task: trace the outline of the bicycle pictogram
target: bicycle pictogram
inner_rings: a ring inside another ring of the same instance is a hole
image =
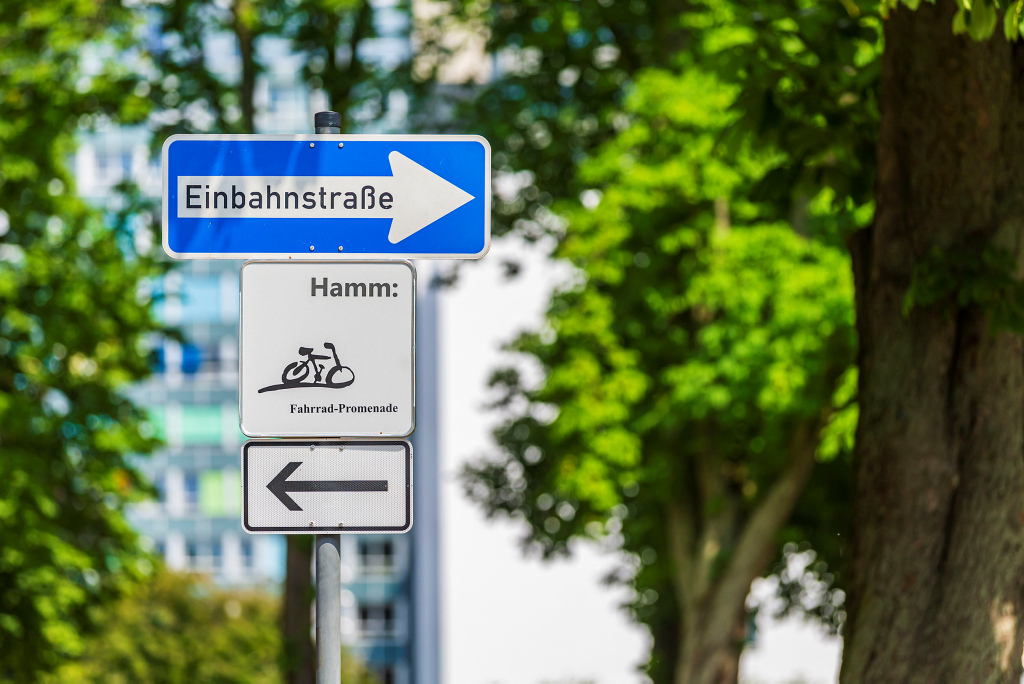
[[[268,386],[258,390],[258,393],[304,387],[318,387],[336,389],[347,387],[355,381],[354,373],[350,367],[341,364],[335,345],[326,341],[323,346],[331,352],[332,356],[313,354],[314,349],[310,347],[300,347],[297,354],[305,360],[295,361],[287,365],[281,375],[281,384]],[[333,357],[334,364],[324,376],[325,365],[319,361],[329,360]],[[313,377],[312,382],[306,381],[312,371]]]

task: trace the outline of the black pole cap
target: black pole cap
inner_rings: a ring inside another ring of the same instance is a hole
[[[314,116],[314,124],[315,128],[326,128],[331,127],[336,128],[340,128],[342,123],[342,118],[340,113],[331,111],[325,111],[323,112],[317,112]]]

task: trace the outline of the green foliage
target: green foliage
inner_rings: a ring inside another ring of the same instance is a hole
[[[982,41],[992,37],[999,22],[999,12],[1003,11],[1003,32],[1006,40],[1017,40],[1021,34],[1021,30],[1024,25],[1024,0],[956,0],[958,10],[954,18],[952,28],[954,34],[968,34],[973,40]],[[914,11],[920,6],[921,0],[882,0],[881,7],[883,16],[898,10],[900,3]],[[926,0],[933,4],[936,0]]]
[[[517,175],[519,190],[499,193],[494,197],[493,232],[499,236],[513,229],[532,240],[557,230],[558,222],[552,219],[550,206],[556,200],[575,196],[581,189],[576,182],[577,167],[595,148],[629,124],[623,106],[634,74],[645,67],[668,63],[671,50],[668,46],[680,33],[680,15],[669,3],[625,2],[563,2],[559,0],[531,0],[527,2],[477,2],[472,0],[454,4],[464,16],[487,27],[489,54],[501,55],[502,74],[479,91],[462,110],[452,128],[480,133],[493,143],[494,175]]]
[[[727,566],[738,531],[727,521],[745,521],[787,464],[790,441],[799,425],[824,425],[817,449],[818,464],[789,521],[777,534],[778,574],[786,610],[804,610],[836,629],[844,616],[837,606],[849,519],[850,452],[857,415],[853,361],[852,292],[844,239],[872,221],[882,23],[871,3],[786,0],[768,5],[750,0],[651,3],[638,1],[590,3],[525,2],[463,5],[465,15],[488,25],[490,50],[501,56],[502,71],[463,112],[462,126],[489,138],[495,151],[495,233],[513,232],[531,241],[548,234],[560,241],[555,253],[579,269],[573,286],[553,296],[544,329],[512,345],[540,363],[545,376],[540,387],[524,387],[515,369],[498,370],[491,380],[509,420],[496,434],[502,453],[465,471],[466,490],[491,514],[506,513],[528,522],[526,543],[548,554],[565,552],[574,537],[599,538],[630,551],[626,564],[610,578],[636,590],[629,610],[652,630],[654,645],[647,672],[656,681],[671,681],[682,629],[676,568],[667,539],[666,505],[673,501],[697,508],[698,528],[727,530],[712,562],[710,582]],[[818,560],[793,582],[786,578],[787,542],[818,551]],[[805,592],[804,578],[821,591]]]
[[[154,684],[187,684],[208,682],[271,683],[280,681],[277,663],[281,640],[276,627],[277,602],[261,593],[218,590],[193,577],[162,571],[114,604],[95,611],[97,630],[87,641],[81,657],[65,665],[53,676],[52,681],[66,683],[105,682],[114,683],[147,682]]]
[[[1024,23],[1024,0],[1017,0],[1017,2],[1008,3],[1005,8],[1003,25],[1005,37],[1009,40],[1015,40],[1019,38],[1021,33],[1021,28]]]
[[[379,36],[376,27],[377,16],[374,4],[366,0],[301,0],[288,10],[289,25],[285,33],[292,47],[304,60],[302,76],[311,89],[323,89],[327,97],[330,109],[343,115],[342,129],[354,133],[357,126],[379,119],[388,111],[390,90],[410,92],[409,62],[396,53],[383,62],[368,61],[360,51],[367,41]],[[409,14],[411,2],[400,0],[391,10]]]
[[[90,610],[107,602],[151,568],[123,517],[123,507],[147,489],[124,455],[152,449],[143,414],[119,393],[125,386],[149,374],[145,337],[158,329],[140,285],[161,270],[151,257],[134,251],[135,226],[96,213],[78,199],[66,164],[79,123],[101,115],[122,123],[136,120],[146,112],[146,101],[134,94],[136,79],[120,62],[104,61],[101,56],[129,49],[134,28],[130,14],[117,2],[86,3],[58,0],[48,3],[4,2],[0,13],[0,329],[0,681],[30,682],[83,649],[82,633],[91,625]],[[97,56],[88,72],[82,67],[85,54]]]
[[[804,202],[829,186],[846,234],[868,223],[871,210],[856,212],[870,203],[874,174],[874,145],[877,116],[876,92],[881,23],[871,10],[853,1],[821,4],[810,0],[785,0],[773,3],[712,0],[672,3],[646,1],[581,3],[534,0],[527,2],[464,2],[457,5],[465,17],[488,27],[488,51],[499,56],[502,72],[463,108],[455,126],[482,134],[493,143],[495,177],[516,178],[494,197],[493,231],[498,235],[511,231],[532,240],[546,234],[561,235],[560,222],[551,214],[552,205],[562,199],[575,199],[586,186],[577,171],[601,145],[629,127],[633,113],[625,104],[638,74],[649,67],[676,70],[695,64],[741,89],[732,108],[740,118],[735,127],[721,133],[738,144],[752,135],[762,144],[785,152],[751,189],[754,198],[778,204],[780,218],[791,219]],[[815,236],[836,239],[836,230],[814,231]]]
[[[817,455],[819,461],[830,462],[852,453],[855,432],[859,414],[859,408],[856,402],[858,376],[857,367],[849,367],[838,382],[832,400],[834,410],[821,434]]]
[[[852,281],[845,251],[801,235],[776,218],[776,203],[748,201],[749,190],[786,157],[777,152],[755,152],[744,141],[723,142],[722,134],[741,118],[733,108],[743,89],[692,65],[680,73],[653,69],[641,73],[624,107],[632,123],[598,149],[577,171],[584,202],[565,201],[554,205],[568,227],[555,253],[579,269],[575,283],[553,296],[543,331],[522,336],[512,347],[538,360],[545,374],[540,387],[524,387],[513,369],[495,373],[492,384],[502,392],[496,406],[508,411],[509,421],[496,432],[503,458],[481,462],[464,473],[467,490],[491,515],[502,511],[528,523],[527,543],[548,554],[565,552],[572,537],[609,538],[636,559],[612,579],[631,584],[637,593],[630,610],[653,629],[656,647],[649,672],[659,682],[671,671],[680,626],[664,516],[673,502],[683,500],[699,507],[703,526],[725,519],[744,521],[788,464],[795,427],[816,424],[851,399],[848,369],[854,354]],[[831,192],[823,190],[804,206],[808,224],[835,231],[852,220],[835,209]],[[846,417],[822,458],[844,462]],[[815,480],[823,490],[847,483],[828,476],[842,469],[839,465]],[[731,537],[717,552],[716,568],[728,563]],[[812,531],[797,529],[797,537],[804,542]],[[778,548],[793,535],[780,533]]]
[[[1006,329],[1019,333],[1024,332],[1024,284],[1019,276],[1015,257],[1009,250],[990,244],[972,244],[956,249],[941,250],[936,249],[918,264],[903,303],[904,314],[909,315],[915,306],[938,306],[946,309],[950,315],[969,306],[978,306],[989,313],[993,331]]]
[[[578,267],[576,282],[553,297],[544,328],[512,345],[541,364],[541,386],[525,387],[515,369],[502,369],[491,380],[510,419],[496,434],[503,453],[466,471],[466,490],[492,514],[507,513],[528,522],[527,542],[548,554],[563,552],[573,537],[611,538],[632,553],[632,561],[612,578],[635,588],[634,614],[651,627],[656,642],[649,671],[656,681],[669,680],[682,627],[665,529],[665,502],[695,500],[709,527],[736,510],[749,514],[785,464],[787,437],[817,414],[824,423],[816,449],[818,464],[788,523],[778,534],[780,591],[789,609],[810,611],[832,628],[842,625],[842,567],[850,515],[850,457],[858,415],[853,357],[852,294],[843,243],[873,218],[883,18],[900,3],[722,0],[669,3],[627,2],[565,3],[532,2],[463,4],[464,15],[488,26],[489,45],[504,68],[463,113],[463,125],[490,138],[495,151],[495,232],[558,239],[556,254]],[[993,314],[994,326],[1020,329],[1019,278],[1005,251],[970,249],[935,255],[917,271],[905,305],[957,307],[979,303]],[[1007,39],[1020,36],[1023,0],[959,0],[953,29],[980,40],[993,34],[1001,11]],[[716,573],[729,562],[728,543],[716,555]],[[813,552],[808,568],[790,571],[787,565]],[[725,476],[726,486],[705,481],[708,472]]]
[[[141,91],[147,93],[157,112],[154,142],[157,146],[170,134],[208,132],[253,133],[255,80],[266,68],[256,59],[255,46],[259,39],[281,33],[285,3],[274,0],[236,0],[228,4],[209,0],[174,0],[151,5],[153,31],[158,43],[150,46],[147,56],[152,62],[151,77]],[[235,38],[241,60],[241,74],[236,73],[210,54],[211,36],[224,33]]]
[[[221,590],[193,575],[176,574],[162,570],[113,605],[95,611],[98,631],[88,639],[82,657],[66,664],[46,681],[63,684],[129,684],[137,682],[152,684],[274,684],[280,681],[281,638],[277,624],[279,619],[279,601],[258,590]],[[343,659],[344,681],[354,684],[372,684],[373,680],[353,658]]]
[[[255,133],[257,79],[267,74],[269,65],[262,62],[260,54],[274,54],[283,48],[291,49],[300,59],[302,76],[309,88],[325,92],[330,107],[342,114],[345,128],[353,121],[367,122],[377,119],[387,111],[389,91],[410,87],[403,63],[382,65],[368,62],[360,47],[376,36],[374,5],[366,0],[232,0],[229,4],[212,0],[176,0],[152,5],[160,41],[147,52],[153,68],[146,89],[156,111],[154,145],[158,146],[170,134],[214,132],[235,133]],[[240,51],[240,74],[211,58],[211,38],[214,34],[231,38]],[[409,11],[406,2],[391,10]],[[281,44],[266,50],[274,40]]]
[[[941,306],[951,314],[969,305],[977,305],[991,314],[992,330],[1008,329],[1018,333],[1024,331],[1024,284],[1019,275],[1011,252],[1002,247],[971,242],[944,250],[934,250],[915,270],[914,278],[904,298],[904,313],[908,315],[915,306]],[[958,9],[953,22],[953,33],[968,34],[972,40],[980,41],[992,38],[998,22],[998,13],[1002,10],[1004,35],[1009,42],[1019,40],[1024,22],[1024,0],[956,0]],[[898,11],[899,0],[883,0],[882,12]],[[901,0],[912,10],[919,8],[920,0]]]
[[[870,11],[853,2],[823,4],[799,0],[769,3],[737,2],[733,21],[743,27],[742,32],[733,25],[708,29],[709,59],[723,79],[740,84],[742,90],[733,108],[740,120],[727,134],[743,140],[751,137],[759,147],[782,151],[751,189],[751,198],[769,203],[798,230],[838,245],[838,240],[868,225],[872,217],[878,113],[877,88],[880,73],[881,21]],[[804,213],[803,204],[813,198],[830,203],[830,211],[819,211],[817,222]],[[728,43],[717,34],[737,35]]]

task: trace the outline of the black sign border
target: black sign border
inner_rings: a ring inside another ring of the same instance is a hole
[[[242,447],[242,527],[249,534],[330,534],[407,533],[412,529],[412,447],[410,441],[399,439],[375,440],[360,439],[356,440],[249,440]],[[298,447],[323,446],[328,447],[365,446],[379,446],[401,445],[405,448],[406,489],[405,493],[406,517],[404,525],[399,527],[355,527],[349,526],[317,527],[251,527],[248,520],[248,474],[249,448],[266,446],[279,447]]]

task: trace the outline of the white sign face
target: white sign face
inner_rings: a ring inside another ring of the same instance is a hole
[[[240,385],[240,424],[242,432],[251,437],[405,437],[415,428],[414,344],[415,336],[415,272],[410,262],[276,262],[246,262],[241,271]]]
[[[407,532],[412,526],[412,447],[407,441],[250,441],[242,448],[242,526],[250,534],[383,533]]]

